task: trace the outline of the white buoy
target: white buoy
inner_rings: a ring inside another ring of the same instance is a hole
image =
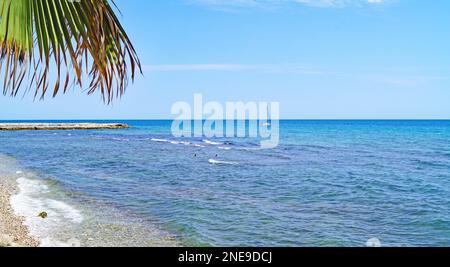
[[[369,239],[366,243],[366,246],[369,247],[381,247],[381,241],[377,238],[373,238]]]

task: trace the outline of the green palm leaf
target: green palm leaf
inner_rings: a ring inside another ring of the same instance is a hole
[[[23,81],[27,80],[28,88],[35,86],[35,96],[45,97],[51,82],[52,95],[56,96],[62,87],[65,93],[71,82],[83,88],[83,81],[87,77],[90,81],[88,89],[89,94],[99,90],[104,100],[109,103],[116,97],[122,95],[127,85],[130,73],[133,81],[136,70],[141,71],[141,66],[135,50],[132,44],[111,7],[110,3],[114,4],[113,0],[58,0],[0,0],[0,74],[4,76],[3,93],[15,96],[23,86]]]

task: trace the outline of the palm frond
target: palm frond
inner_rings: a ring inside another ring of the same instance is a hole
[[[3,93],[15,96],[23,86],[24,80],[27,80],[29,88],[35,87],[35,97],[44,98],[52,81],[52,95],[56,96],[62,87],[65,93],[72,82],[83,89],[83,79],[88,78],[90,82],[87,88],[90,95],[99,89],[104,100],[109,103],[115,98],[124,93],[130,74],[133,81],[137,71],[141,72],[141,66],[135,50],[130,40],[115,14],[110,4],[114,4],[113,0],[0,0],[0,74],[4,75]]]

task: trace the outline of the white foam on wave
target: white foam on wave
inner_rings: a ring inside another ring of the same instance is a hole
[[[163,139],[152,138],[151,141],[156,142],[171,142],[169,140]]]
[[[223,143],[219,142],[215,142],[208,140],[203,140],[204,143],[211,145],[223,145]]]
[[[151,141],[156,142],[164,143],[168,143],[176,145],[187,145],[185,146],[191,145],[191,143],[186,141],[180,141],[172,140],[162,139],[152,138]]]
[[[131,140],[127,138],[119,138],[115,137],[117,138],[111,138],[111,140],[118,141],[123,141],[128,142]]]
[[[231,147],[218,147],[218,149],[225,150],[231,150]]]
[[[194,147],[198,147],[202,148],[206,146],[203,145],[197,144],[194,144]]]
[[[263,150],[263,148],[259,147],[246,147],[242,148],[238,148],[241,150],[248,151],[256,151]]]
[[[16,214],[25,218],[25,224],[28,228],[31,235],[37,237],[41,242],[41,246],[47,247],[74,246],[77,242],[68,241],[64,242],[57,239],[54,235],[58,230],[68,226],[68,224],[79,224],[83,221],[83,217],[79,211],[68,204],[61,201],[50,198],[46,198],[43,196],[49,192],[49,187],[40,181],[22,177],[17,180],[19,190],[18,194],[12,196],[10,201],[13,209]],[[44,219],[38,216],[42,212],[46,212],[49,216]]]
[[[223,161],[213,159],[209,159],[209,161],[207,161],[211,164],[216,165],[235,165],[239,164],[237,162]]]

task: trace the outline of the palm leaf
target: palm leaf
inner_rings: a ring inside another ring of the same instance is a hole
[[[141,66],[135,50],[132,44],[111,7],[110,3],[114,4],[113,0],[0,0],[0,75],[4,76],[3,93],[15,96],[23,86],[23,81],[27,80],[29,89],[35,86],[35,96],[43,98],[47,93],[50,83],[52,83],[52,95],[56,96],[62,87],[65,93],[71,83],[83,88],[83,79],[89,79],[88,93],[91,94],[99,90],[104,100],[109,103],[115,98],[124,93],[130,74],[133,81],[137,70],[141,72]]]

